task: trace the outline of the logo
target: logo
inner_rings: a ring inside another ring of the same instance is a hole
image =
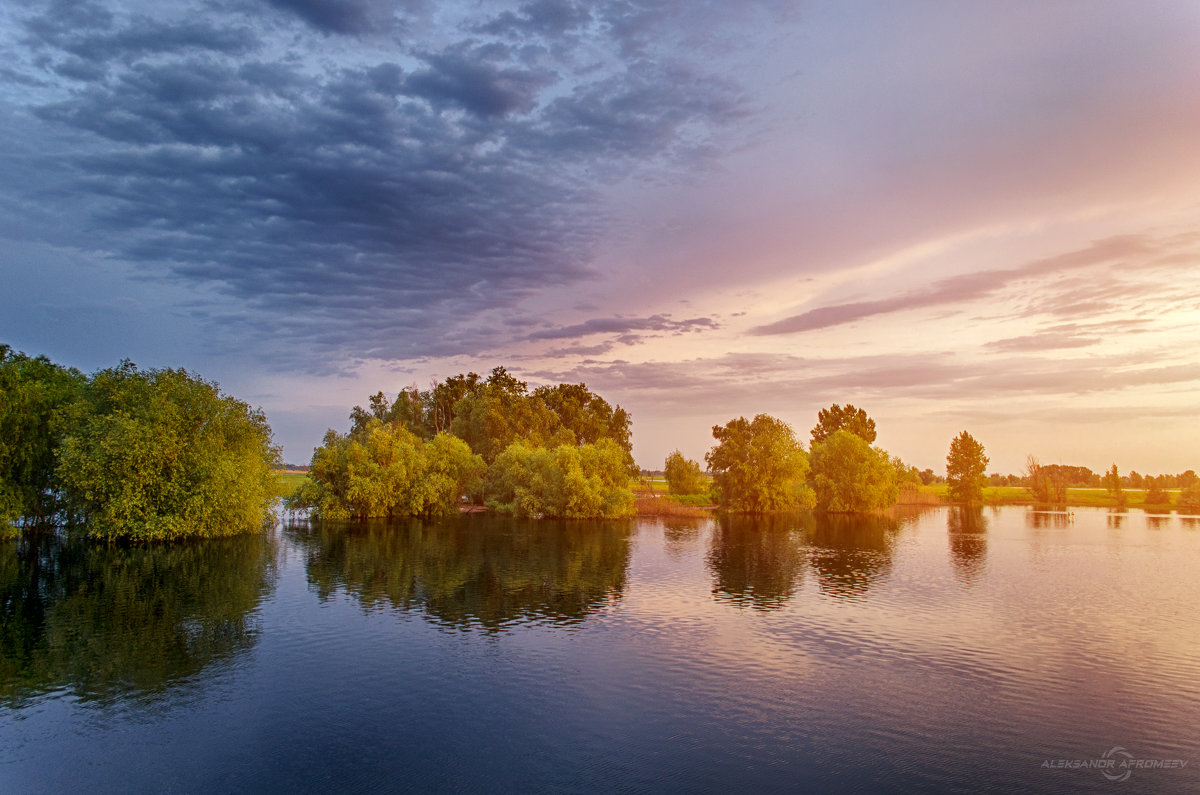
[[[1133,755],[1127,751],[1124,747],[1118,746],[1114,747],[1106,751],[1101,755],[1101,759],[1113,762],[1118,758],[1125,760],[1133,759]],[[1114,769],[1102,768],[1101,772],[1108,779],[1112,781],[1124,781],[1130,778],[1132,772],[1132,768],[1126,767],[1123,772],[1119,772],[1114,763]]]
[[[1050,769],[1098,769],[1106,779],[1116,782],[1129,781],[1134,770],[1182,770],[1188,766],[1189,761],[1180,759],[1149,759],[1137,758],[1123,746],[1115,746],[1101,753],[1100,758],[1088,759],[1045,759],[1040,767]]]

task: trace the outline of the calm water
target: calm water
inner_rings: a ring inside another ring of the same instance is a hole
[[[511,522],[484,517],[361,528],[300,525],[255,537],[155,549],[124,549],[49,543],[0,546],[0,791],[326,791],[330,790],[635,791],[1200,791],[1200,520],[1076,509],[1072,516],[1009,508],[970,513],[941,508],[899,518],[642,521],[610,524]],[[1104,757],[1114,760],[1183,760],[1186,768],[1130,770],[1125,782],[1110,782],[1099,769],[1046,767]]]

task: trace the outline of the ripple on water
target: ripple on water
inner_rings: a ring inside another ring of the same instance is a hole
[[[1185,771],[1139,771],[1138,787],[1161,792],[1196,792],[1200,669],[1195,571],[1200,563],[1200,534],[1173,519],[1153,525],[1133,515],[1113,529],[1102,512],[1077,511],[1070,522],[1034,521],[1020,508],[971,518],[936,509],[893,525],[821,527],[809,519],[761,524],[657,521],[620,526],[489,524],[485,521],[282,532],[271,555],[234,558],[217,548],[175,560],[90,560],[74,583],[110,578],[110,596],[146,593],[138,571],[209,571],[209,576],[162,583],[161,622],[142,621],[172,641],[139,652],[125,629],[137,610],[106,624],[97,604],[114,615],[142,598],[97,599],[84,586],[42,590],[42,617],[24,646],[0,645],[6,686],[46,695],[8,701],[0,725],[0,790],[132,789],[576,790],[1053,790],[1087,792],[1106,784],[1096,771],[1046,771],[1045,759],[1092,758],[1118,744],[1147,757],[1193,759]],[[103,687],[105,680],[143,687],[153,698]],[[87,701],[77,693],[97,686],[112,698]],[[185,666],[165,669],[176,640]],[[258,580],[244,594],[231,570]]]

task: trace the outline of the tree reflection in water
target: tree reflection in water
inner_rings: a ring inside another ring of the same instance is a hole
[[[815,576],[819,592],[837,599],[861,599],[876,582],[885,578],[890,571],[897,530],[917,515],[909,512],[890,512],[886,514],[826,514],[806,512],[801,513],[754,516],[732,515],[719,517],[714,528],[708,563],[714,579],[713,597],[738,605],[767,610],[781,607],[802,586],[805,569],[810,568]]]
[[[322,600],[344,591],[368,609],[388,607],[404,610],[419,609],[437,623],[464,629],[476,626],[492,631],[513,623],[540,619],[564,624],[578,622],[610,600],[622,597],[630,555],[631,522],[519,520],[489,516],[464,516],[437,522],[414,520],[354,524],[310,521],[288,526],[288,532],[307,549],[307,579]]]
[[[977,580],[985,571],[988,543],[987,533],[988,521],[981,506],[949,506],[947,514],[947,528],[951,561],[954,566],[957,579],[965,584],[969,584]]]
[[[79,699],[103,704],[125,697],[152,699],[218,661],[226,660],[254,647],[259,629],[253,611],[274,586],[278,541],[268,534],[139,547],[101,545],[80,539],[43,535],[0,545],[0,699],[12,706],[53,689],[66,688]]]
[[[908,517],[878,514],[827,514],[816,516],[809,551],[809,562],[817,578],[818,586],[822,594],[841,599],[863,599],[870,588],[887,577],[891,569],[895,540],[898,531]]]
[[[677,559],[683,557],[697,549],[701,536],[701,529],[713,520],[702,518],[672,517],[663,517],[658,521],[661,525],[665,543],[665,550],[670,557]]]
[[[718,518],[714,528],[708,562],[714,581],[712,592],[715,598],[738,606],[766,610],[781,607],[801,585],[805,562],[804,546],[814,523],[812,513],[773,515],[725,515]]]
[[[1066,510],[1053,511],[1049,510],[1027,510],[1025,516],[1027,526],[1033,529],[1044,529],[1048,528],[1063,529],[1070,527],[1072,520],[1072,514]]]

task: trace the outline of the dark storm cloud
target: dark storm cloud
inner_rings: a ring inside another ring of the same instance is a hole
[[[503,12],[493,19],[478,26],[477,31],[506,37],[518,38],[532,34],[559,37],[582,27],[591,21],[592,17],[588,9],[583,5],[562,0],[537,0],[522,5],[515,11],[509,10]]]
[[[500,39],[477,33],[437,48],[402,46],[389,55],[321,49],[339,40],[278,19],[268,25],[232,3],[200,6],[180,22],[123,14],[116,4],[51,4],[25,20],[26,58],[19,72],[49,86],[20,109],[50,132],[75,142],[65,156],[49,150],[36,166],[46,177],[42,185],[9,187],[34,218],[69,218],[68,227],[83,229],[95,253],[139,265],[141,272],[215,289],[234,302],[219,310],[198,300],[192,314],[241,344],[287,335],[303,341],[295,358],[318,370],[334,358],[450,355],[520,338],[503,323],[515,302],[538,291],[594,276],[589,259],[608,221],[596,202],[595,182],[695,166],[704,156],[706,134],[744,113],[736,89],[693,62],[649,58],[600,71],[566,60],[530,67],[521,31],[539,35],[581,26],[589,13],[564,4],[534,2],[515,11]],[[272,2],[325,34],[360,34],[395,8],[386,2]],[[611,331],[675,331],[702,323],[650,318],[642,325],[617,324]],[[621,49],[609,30],[592,48]],[[275,364],[291,366],[290,351]],[[51,201],[53,214],[36,210]]]
[[[547,107],[538,123],[530,126],[520,143],[534,152],[541,150],[569,152],[575,156],[600,159],[623,168],[629,160],[650,157],[662,153],[687,157],[705,154],[703,143],[682,137],[679,132],[692,120],[706,120],[711,123],[728,123],[744,117],[748,111],[733,84],[685,64],[665,64],[648,61],[635,61],[619,74],[579,86],[570,96],[555,99]]]
[[[30,43],[40,49],[54,49],[74,57],[75,69],[100,69],[104,63],[115,59],[128,60],[151,54],[174,53],[191,50],[206,50],[232,55],[244,55],[259,46],[259,39],[246,24],[231,20],[220,24],[194,18],[165,24],[144,16],[135,16],[119,26],[112,13],[98,3],[68,1],[51,3],[44,13],[31,18],[26,22]]]
[[[551,81],[551,76],[521,69],[499,67],[485,60],[487,53],[476,48],[463,51],[426,56],[430,68],[413,73],[405,83],[406,93],[426,99],[434,106],[440,108],[449,105],[457,105],[479,116],[501,116],[515,112],[527,112],[532,109],[539,91]]]
[[[318,31],[334,34],[360,34],[374,32],[388,25],[390,13],[389,4],[365,0],[267,0],[268,4],[298,17]]]
[[[821,307],[769,324],[753,328],[751,334],[770,335],[797,333],[836,326],[879,315],[921,308],[949,306],[980,298],[1023,279],[1046,276],[1148,254],[1153,250],[1149,242],[1139,236],[1118,236],[1094,242],[1087,248],[1031,262],[1016,268],[991,270],[965,274],[938,281],[928,289],[881,300],[854,302]]]

